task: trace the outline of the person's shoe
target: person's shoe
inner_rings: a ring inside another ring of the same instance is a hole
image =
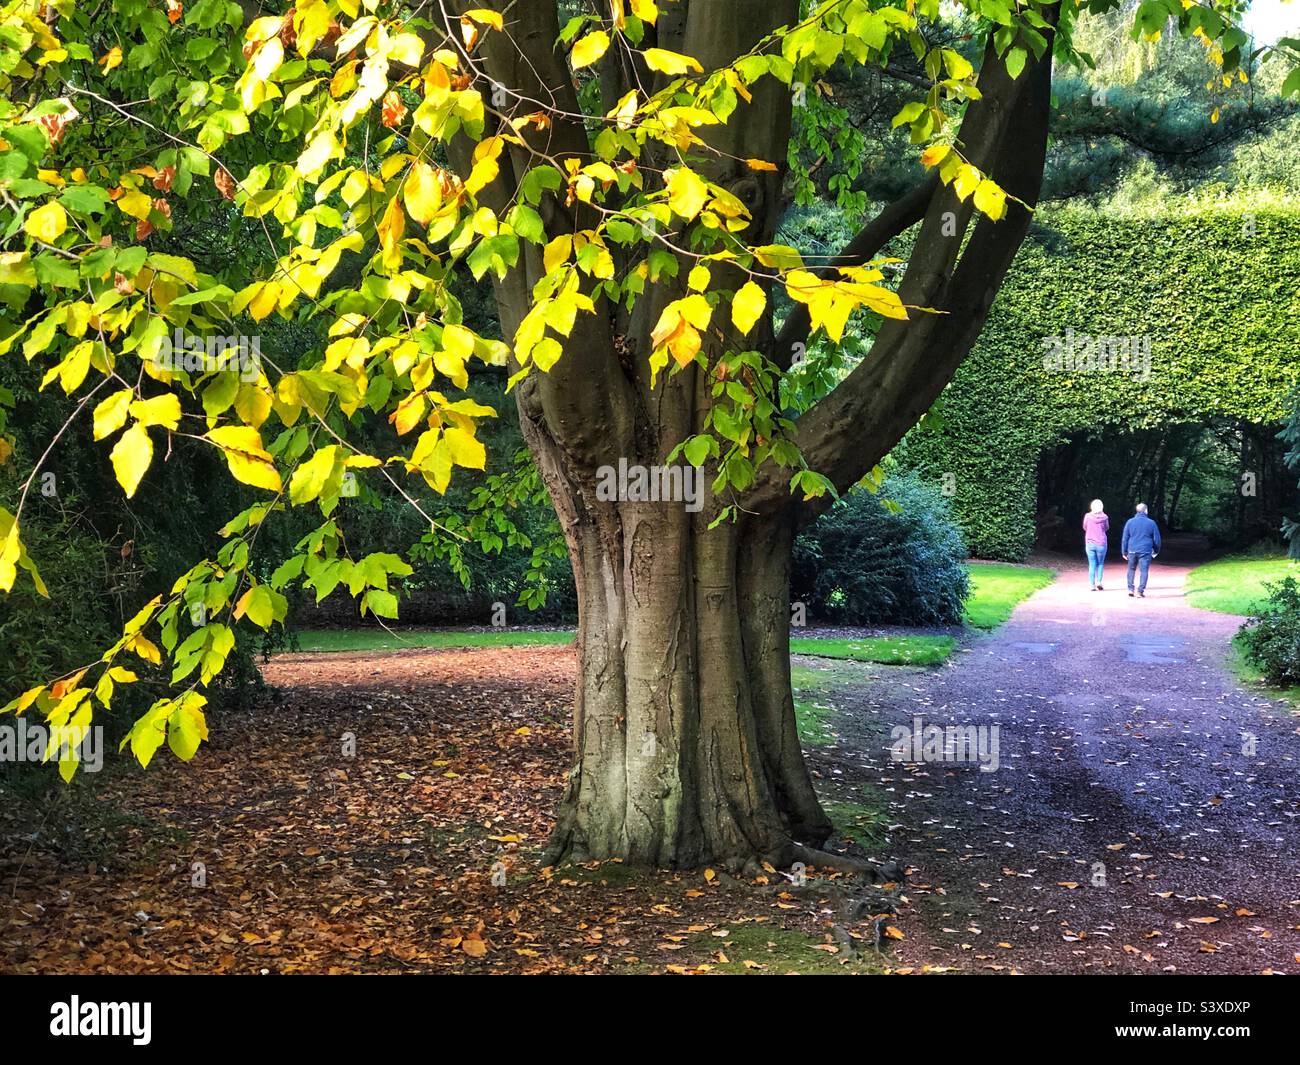
[[[1128,592],[1128,596],[1133,598],[1135,594],[1133,590],[1130,589]]]
[[[1139,592],[1137,593],[1138,597],[1145,598],[1145,592]]]
[[[1097,591],[1102,591],[1104,590],[1103,585],[1099,584],[1095,587]]]
[[[1099,590],[1099,587],[1095,585],[1091,586],[1091,590],[1095,592]]]

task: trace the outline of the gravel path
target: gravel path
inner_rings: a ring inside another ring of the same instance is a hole
[[[911,867],[899,954],[903,965],[978,971],[1300,973],[1300,730],[1285,706],[1241,689],[1223,665],[1238,619],[1191,608],[1181,594],[1189,566],[1163,556],[1153,568],[1146,599],[1127,598],[1122,569],[1111,569],[1106,592],[1088,590],[1084,565],[1066,565],[1058,581],[1023,603],[1003,628],[968,645],[941,671],[869,671],[877,681],[841,694],[840,743],[814,756],[824,786],[839,798],[869,803],[883,794],[890,826],[884,849]],[[925,724],[997,727],[997,770],[982,772],[977,762],[891,761],[890,729],[913,725],[914,714]]]

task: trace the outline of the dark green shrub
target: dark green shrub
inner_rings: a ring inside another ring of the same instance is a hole
[[[1261,671],[1268,682],[1280,686],[1300,685],[1300,585],[1294,577],[1288,577],[1278,584],[1271,586],[1269,599],[1259,615],[1248,620],[1239,632],[1239,641],[1248,660]]]
[[[966,542],[953,520],[949,504],[937,488],[911,473],[887,478],[878,495],[859,489],[838,502],[796,541],[792,588],[794,600],[805,602],[814,617],[846,624],[927,624],[960,623],[970,581],[963,563],[967,557]]]

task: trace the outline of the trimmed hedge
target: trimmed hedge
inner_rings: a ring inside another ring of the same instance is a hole
[[[1034,542],[1038,460],[1041,453],[1083,430],[1127,430],[1229,417],[1263,425],[1282,421],[1284,399],[1300,380],[1300,205],[1263,201],[1256,206],[1199,208],[1171,217],[1101,215],[1081,209],[1042,211],[999,296],[981,339],[940,400],[941,429],[915,429],[894,453],[903,465],[955,488],[954,509],[975,557],[1022,561]],[[1150,345],[1150,378],[1142,380],[1132,373],[1047,371],[1044,367],[1045,338],[1065,336],[1068,329],[1077,337],[1147,338]]]

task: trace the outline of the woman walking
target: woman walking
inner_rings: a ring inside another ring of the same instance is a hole
[[[1090,589],[1096,591],[1102,590],[1104,564],[1108,547],[1109,517],[1105,514],[1103,502],[1099,499],[1092,501],[1089,513],[1084,516],[1082,526],[1085,533],[1085,553],[1088,559]]]

